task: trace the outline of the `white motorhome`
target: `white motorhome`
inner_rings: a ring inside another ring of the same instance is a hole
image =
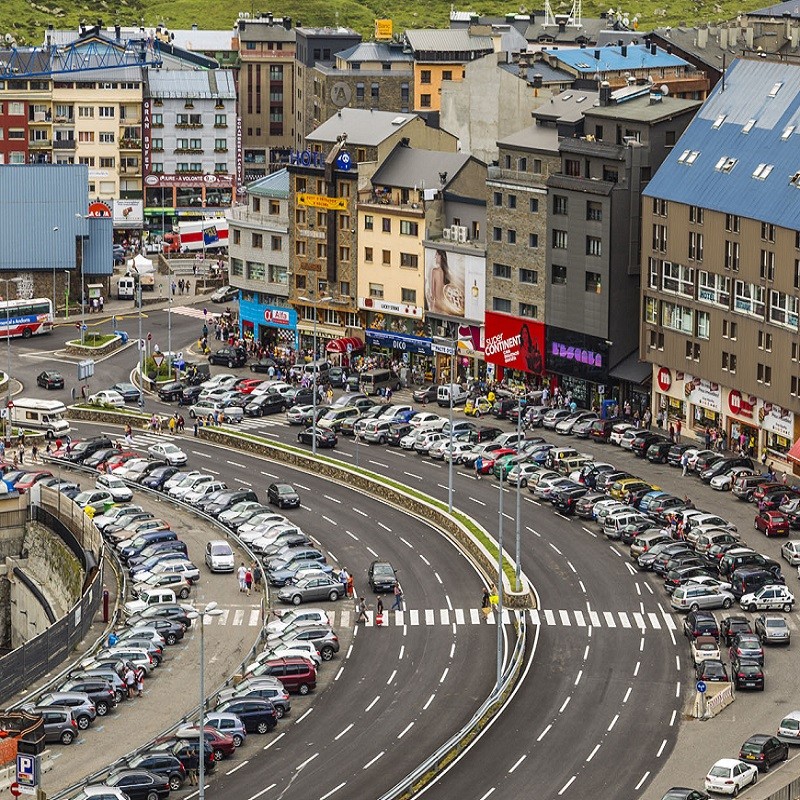
[[[12,424],[24,429],[43,429],[47,438],[52,439],[70,432],[70,425],[66,417],[67,408],[61,401],[30,398],[17,398],[13,402],[10,412]]]

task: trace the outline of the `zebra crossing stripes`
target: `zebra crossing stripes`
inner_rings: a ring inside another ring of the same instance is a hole
[[[198,319],[211,321],[211,314],[204,314],[204,309],[181,305],[162,309],[163,313],[168,313],[177,314],[181,316],[186,316]]]
[[[665,628],[675,631],[678,627],[674,619],[670,616],[661,617],[655,612],[598,612],[590,610],[586,612],[580,610],[544,609],[542,610],[531,610],[529,614],[531,621],[536,625],[568,627],[584,627],[618,629],[639,631],[644,629],[661,630]]]

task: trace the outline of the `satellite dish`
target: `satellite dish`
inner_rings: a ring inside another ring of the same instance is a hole
[[[662,95],[667,96],[669,95],[669,89],[668,85],[664,84],[662,84],[660,88]]]

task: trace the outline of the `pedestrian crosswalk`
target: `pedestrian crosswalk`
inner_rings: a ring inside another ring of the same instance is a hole
[[[204,313],[204,309],[202,308],[187,306],[172,306],[171,313],[203,320],[210,320],[213,313],[205,309],[208,313]],[[161,309],[166,313],[170,312],[169,308]]]

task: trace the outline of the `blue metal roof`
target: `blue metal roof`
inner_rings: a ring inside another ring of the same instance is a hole
[[[599,48],[561,49],[543,49],[544,53],[552,56],[582,74],[590,74],[640,69],[661,69],[670,67],[689,66],[685,60],[658,47],[654,56],[645,45],[627,45],[627,55],[623,56],[619,45]],[[599,49],[600,57],[595,59],[595,49]]]
[[[766,60],[737,59],[727,71],[724,82],[720,81],[649,184],[644,194],[763,221],[791,229],[800,229],[800,188],[791,180],[800,170],[800,66]]]

